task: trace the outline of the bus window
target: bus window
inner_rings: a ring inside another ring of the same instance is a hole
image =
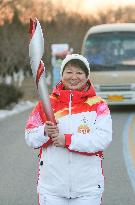
[[[125,64],[126,62],[130,64],[135,63],[135,33],[133,32],[116,32],[118,33],[112,32],[105,32],[107,33],[103,33],[93,34],[89,35],[84,43],[83,48],[83,54],[88,60],[90,64],[98,64],[107,66],[108,65],[121,64]]]

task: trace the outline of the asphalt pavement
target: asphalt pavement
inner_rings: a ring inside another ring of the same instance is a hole
[[[24,139],[24,130],[27,118],[30,111],[26,111],[26,112],[14,115],[0,122],[0,174],[1,178],[0,183],[0,205],[36,205],[37,203],[36,187],[37,169],[37,159],[38,161],[37,152],[27,146]]]
[[[130,115],[134,112],[134,108],[127,110],[129,109],[126,110],[124,106],[122,110],[118,109],[112,109],[112,114],[113,128],[113,139],[111,144],[108,148],[104,153],[104,158],[103,162],[105,178],[105,190],[103,196],[103,205],[135,205],[135,193],[131,184],[125,163],[123,152],[123,137],[125,126]]]

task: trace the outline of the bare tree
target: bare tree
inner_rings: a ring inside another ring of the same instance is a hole
[[[49,70],[50,66],[50,61],[51,53],[50,48],[52,43],[69,43],[70,46],[74,48],[74,52],[80,52],[82,41],[85,34],[89,27],[98,24],[116,22],[134,22],[135,18],[134,11],[135,13],[135,8],[128,7],[115,9],[112,8],[107,10],[101,11],[95,16],[90,15],[84,18],[82,15],[77,12],[68,13],[64,10],[59,11],[54,9],[52,2],[48,0],[38,0],[38,5],[36,0],[27,1],[29,0],[0,0],[0,23],[3,22],[3,25],[1,25],[0,34],[1,43],[0,44],[0,73],[5,73],[9,72],[11,73],[15,70],[24,69],[29,67],[30,69],[29,62],[28,50],[29,40],[28,29],[29,25],[28,25],[30,17],[34,18],[35,17],[39,18],[44,33],[45,41],[45,54],[44,56],[46,65]]]

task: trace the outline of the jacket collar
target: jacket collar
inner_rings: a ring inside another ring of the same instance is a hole
[[[83,101],[85,101],[87,98],[95,96],[96,94],[94,86],[91,84],[90,80],[88,80],[82,91],[74,90],[64,90],[64,86],[62,82],[63,81],[58,82],[58,83],[55,88],[54,86],[53,92],[53,96],[54,95],[58,97],[60,101],[64,102],[68,102],[70,101],[70,97],[72,93],[72,101],[73,103],[77,103]]]

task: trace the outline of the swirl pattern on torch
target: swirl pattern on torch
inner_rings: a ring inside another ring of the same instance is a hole
[[[37,23],[36,28],[29,45],[29,52],[30,62],[32,70],[33,75],[35,80],[36,80],[36,77],[40,63],[41,60],[44,52],[44,40],[42,30],[39,22],[36,18]]]
[[[31,25],[30,29],[31,39],[29,46],[29,54],[31,67],[32,71],[37,87],[40,98],[42,101],[43,106],[46,116],[47,119],[55,123],[56,122],[55,119],[54,114],[52,109],[50,100],[48,92],[48,88],[46,82],[45,73],[45,69],[43,61],[41,60],[44,52],[44,40],[42,30],[39,22],[37,19],[34,21],[30,20]]]

